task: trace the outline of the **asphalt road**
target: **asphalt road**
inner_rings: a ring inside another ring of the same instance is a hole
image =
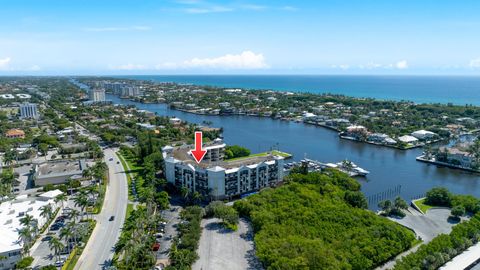
[[[125,218],[125,214],[128,201],[128,189],[126,176],[124,170],[113,149],[104,149],[105,161],[109,168],[109,174],[110,180],[106,191],[104,203],[101,213],[96,216],[97,224],[84,250],[74,269],[87,269],[91,270],[107,268],[114,254],[114,246],[120,235]],[[114,221],[109,221],[110,216],[115,216]],[[113,157],[113,161],[108,160]]]

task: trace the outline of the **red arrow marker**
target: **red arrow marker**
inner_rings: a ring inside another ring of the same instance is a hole
[[[203,136],[202,132],[195,132],[195,148],[192,152],[191,150],[192,155],[197,163],[200,163],[204,157],[207,151],[205,150],[203,150],[202,143],[202,136]]]

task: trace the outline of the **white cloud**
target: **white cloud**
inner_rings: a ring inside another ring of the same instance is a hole
[[[247,5],[243,5],[240,7],[246,10],[248,10],[259,11],[264,10],[268,8],[267,6],[251,4],[245,4]]]
[[[409,65],[408,67],[408,62],[406,60],[402,60],[398,62],[395,65],[396,68],[399,69],[408,69]]]
[[[151,27],[147,26],[132,26],[128,27],[98,27],[88,28],[84,28],[81,30],[88,32],[109,32],[128,31],[146,31],[151,30]]]
[[[185,61],[181,63],[164,63],[156,66],[157,69],[184,69],[199,68],[222,69],[264,69],[269,67],[265,60],[264,54],[256,54],[251,51],[245,51],[240,54],[228,54],[223,56],[212,58],[194,58],[190,60]]]
[[[284,6],[279,8],[281,9],[279,10],[290,11],[297,11],[298,9],[298,8],[291,6]]]
[[[350,69],[350,65],[346,64],[342,64],[338,65],[332,65],[331,67],[335,69],[347,70]]]
[[[109,69],[114,70],[123,70],[127,71],[136,70],[144,70],[148,68],[147,66],[139,64],[134,64],[128,63],[130,64],[115,65],[111,65],[110,64]]]
[[[469,67],[472,68],[480,68],[480,58],[476,58],[478,59],[472,59],[469,64]]]
[[[220,6],[212,6],[214,7],[195,8],[188,8],[184,9],[185,12],[191,14],[200,14],[213,13],[230,12],[234,10],[234,9],[226,7]]]
[[[10,69],[9,66],[11,59],[10,57],[5,57],[7,58],[0,59],[0,70],[8,70]]]
[[[408,63],[406,60],[403,60],[399,61],[394,64],[384,64],[372,62],[365,64],[358,65],[358,68],[361,69],[369,70],[376,69],[397,69],[399,70],[408,69]]]

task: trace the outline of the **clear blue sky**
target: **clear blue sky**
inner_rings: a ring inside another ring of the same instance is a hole
[[[265,74],[446,74],[480,75],[480,0],[343,0],[277,1],[237,0],[228,1],[202,0],[140,0],[122,1],[98,0],[94,1],[58,0],[2,1],[0,11],[0,75],[29,74]]]

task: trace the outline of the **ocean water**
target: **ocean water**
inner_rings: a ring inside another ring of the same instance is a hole
[[[233,87],[255,89],[267,89],[281,91],[342,94],[347,96],[394,100],[407,100],[419,103],[450,103],[460,105],[471,104],[480,106],[480,76],[365,76],[301,75],[141,75],[135,76],[118,76],[123,78],[149,80],[160,82],[172,82],[225,87]]]

